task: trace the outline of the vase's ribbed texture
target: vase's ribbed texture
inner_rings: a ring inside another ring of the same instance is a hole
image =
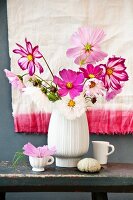
[[[56,161],[57,161],[56,165],[64,167],[75,167],[78,161],[88,150],[89,144],[89,134],[87,118],[85,112],[81,117],[74,119],[76,120],[68,120],[61,114],[57,111],[53,111],[50,121],[48,135],[48,145],[49,147],[56,146],[57,151],[56,155],[57,159]],[[75,162],[75,158],[76,160],[77,162]]]

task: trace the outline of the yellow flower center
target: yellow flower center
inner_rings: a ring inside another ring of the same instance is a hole
[[[92,88],[96,86],[96,83],[92,81],[91,80],[91,85],[90,83],[89,87]]]
[[[71,98],[71,100],[69,100],[68,105],[70,107],[74,107],[75,105],[75,100],[74,102]]]
[[[87,52],[91,52],[90,51],[92,47],[91,44],[87,43],[84,47],[85,47],[85,51]]]
[[[88,77],[91,78],[95,78],[95,75],[93,74],[89,74]]]
[[[29,61],[33,60],[33,56],[30,54],[28,54],[27,57]]]
[[[85,64],[85,59],[81,60],[80,59],[79,65],[81,66]]]
[[[73,86],[74,85],[70,82],[69,82],[66,84],[67,88],[71,89]]]
[[[113,74],[113,69],[111,68],[107,68],[106,73],[108,74],[106,75],[110,75],[109,76]]]

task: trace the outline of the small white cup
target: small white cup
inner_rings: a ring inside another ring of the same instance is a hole
[[[40,158],[36,157],[29,156],[29,160],[30,164],[32,167],[32,171],[41,172],[39,171],[44,171],[45,170],[45,166],[50,165],[54,162],[54,157],[50,156]]]
[[[93,155],[95,159],[99,161],[100,164],[107,164],[107,160],[109,155],[110,155],[115,151],[115,147],[108,142],[102,141],[92,141],[93,147]],[[109,152],[109,146],[112,150]]]

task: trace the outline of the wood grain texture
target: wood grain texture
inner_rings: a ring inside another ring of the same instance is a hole
[[[60,168],[53,166],[48,168],[43,172],[32,172],[30,165],[24,166],[18,166],[15,170],[12,166],[10,162],[0,162],[0,191],[4,192],[13,191],[54,191],[58,191],[81,192],[133,192],[133,164],[110,164],[103,166],[99,173],[83,173],[79,171],[75,168]]]

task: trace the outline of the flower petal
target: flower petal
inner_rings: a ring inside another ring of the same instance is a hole
[[[30,77],[31,76],[35,73],[35,65],[33,61],[30,61],[28,65],[29,73]]]
[[[16,75],[10,71],[6,69],[4,69],[4,71],[6,75],[6,77],[9,77],[7,78],[11,77],[15,77]]]
[[[85,78],[88,78],[88,70],[84,68],[79,68],[83,73]]]
[[[64,96],[66,96],[68,94],[68,90],[65,88],[61,89],[59,89],[58,92],[61,97]]]
[[[110,85],[111,85],[111,81],[108,75],[106,75],[104,79],[104,82],[105,88],[109,89]]]
[[[73,88],[70,90],[69,89],[69,94],[72,99],[76,98],[75,97],[80,95],[80,93],[77,89]]]
[[[79,92],[82,92],[83,90],[83,85],[78,85],[74,86],[74,88],[75,89]]]
[[[18,61],[18,65],[20,66],[22,70],[26,70],[28,67],[28,62],[29,62],[27,58],[28,57],[21,57]]]
[[[71,37],[71,39],[70,40],[74,47],[75,46],[80,46],[81,44],[80,36],[79,33],[75,32]]]
[[[53,82],[57,85],[62,88],[66,88],[65,84],[66,83],[62,81],[59,77],[55,76],[54,77]]]
[[[19,79],[17,75],[10,71],[6,69],[3,71],[5,72],[7,77],[9,80],[9,81],[13,87],[18,89],[21,90],[25,87],[25,86],[21,80]]]
[[[88,32],[89,38],[88,38],[90,42],[93,46],[96,44],[101,42],[105,36],[105,34],[103,30],[99,28],[91,28],[87,30],[89,31]]]
[[[63,81],[68,82],[70,82],[68,75],[68,72],[67,74],[68,70],[64,69],[59,72],[60,75],[63,80]]]
[[[68,69],[69,70],[64,69],[58,73],[60,74],[60,75],[64,82],[72,82],[72,83],[76,80],[77,76],[77,73],[75,71]]]
[[[19,55],[24,56],[26,57],[27,55],[23,50],[15,49],[12,51],[17,54],[21,54]]]
[[[43,73],[44,70],[41,64],[35,60],[34,59],[35,64],[39,70],[40,74]]]
[[[28,53],[26,49],[22,46],[20,44],[16,43],[16,44],[21,50],[27,54]]]
[[[94,66],[92,64],[88,64],[87,67],[88,74],[93,74],[94,70]]]
[[[99,61],[102,61],[108,54],[101,51],[93,51],[89,54],[91,55],[88,57],[86,62],[89,63],[95,63]]]
[[[26,39],[26,47],[29,54],[32,54],[33,50],[31,42],[28,42]]]
[[[120,57],[113,56],[112,58],[109,58],[107,63],[108,67],[113,67],[120,64],[121,65],[124,67],[126,66],[124,65],[125,59]]]
[[[82,52],[82,48],[80,47],[76,47],[72,48],[69,48],[66,53],[67,56],[70,57],[75,57],[79,56]]]
[[[121,88],[120,82],[116,79],[115,78],[113,75],[111,77],[110,75],[111,85],[115,90],[117,90]]]
[[[72,83],[75,85],[78,85],[82,83],[83,83],[84,79],[84,75],[81,73],[80,72],[77,76],[76,80]]]
[[[42,58],[43,57],[39,50],[37,49],[40,47],[36,46],[33,48],[33,56],[36,58]]]
[[[112,99],[118,94],[122,91],[122,86],[119,90],[115,90],[107,91],[106,96],[107,97],[105,97],[107,101],[110,101]]]
[[[86,62],[88,58],[89,54],[85,53],[82,53],[82,54],[76,57],[74,61],[74,63],[80,65],[80,67],[82,62],[83,64],[81,65],[84,65],[88,62]]]
[[[113,72],[114,77],[120,81],[127,81],[128,80],[128,76],[126,72],[125,71],[121,73],[119,73]]]
[[[81,44],[86,45],[88,42],[89,44],[88,37],[88,31],[86,27],[82,27],[78,29],[78,33],[80,37],[80,40]]]

